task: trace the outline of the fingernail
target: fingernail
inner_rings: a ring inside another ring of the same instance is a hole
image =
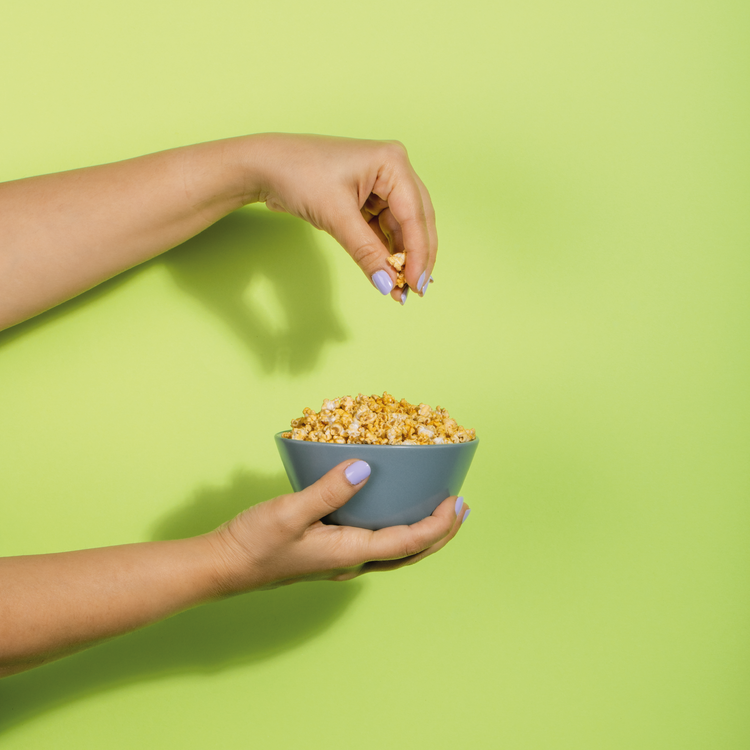
[[[386,295],[393,289],[393,282],[388,273],[383,270],[378,270],[372,277],[372,281],[381,293],[381,294]]]
[[[423,293],[423,291],[422,287],[423,287],[426,275],[426,271],[424,271],[419,278],[417,286],[417,290],[419,293]]]
[[[405,286],[402,292],[400,300],[400,305],[404,306],[407,299],[408,293],[408,287]]]
[[[365,480],[371,474],[371,467],[365,461],[359,460],[348,466],[345,470],[345,475],[350,484],[355,486]]]
[[[471,511],[471,509],[467,509],[462,519],[461,523],[463,524],[467,519]]]
[[[459,496],[456,501],[455,506],[455,514],[457,517],[463,507],[464,501],[463,497]]]

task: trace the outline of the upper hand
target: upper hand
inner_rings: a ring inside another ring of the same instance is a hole
[[[401,302],[403,290],[394,286],[398,273],[385,261],[390,252],[406,252],[405,280],[411,289],[423,294],[430,280],[437,254],[437,236],[434,210],[427,190],[411,165],[405,148],[399,142],[362,140],[321,136],[282,134],[265,134],[260,136],[252,161],[255,172],[253,191],[271,210],[288,212],[329,233],[347,250],[376,288],[390,296]]]

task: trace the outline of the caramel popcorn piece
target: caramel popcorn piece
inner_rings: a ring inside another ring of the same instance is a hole
[[[390,255],[387,259],[387,262],[397,271],[401,271],[406,261],[406,256],[405,252],[401,252]]]
[[[467,442],[476,439],[475,430],[462,427],[449,415],[448,411],[439,406],[434,410],[427,404],[414,405],[403,399],[399,401],[386,392],[381,396],[366,396],[360,393],[355,399],[349,396],[325,400],[319,413],[305,407],[302,417],[292,420],[292,431],[281,433],[284,438],[317,442],[332,442],[342,444],[401,445],[438,445]]]
[[[387,261],[398,273],[395,285],[399,288],[403,288],[406,282],[402,270],[406,261],[406,256],[405,252],[400,252],[388,256]]]

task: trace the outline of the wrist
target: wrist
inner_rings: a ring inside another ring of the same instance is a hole
[[[226,524],[198,538],[206,545],[211,586],[214,598],[219,599],[236,594],[247,592],[257,587],[252,580],[252,563],[229,529],[229,524]]]
[[[263,181],[260,174],[259,165],[262,148],[257,135],[249,135],[197,144],[180,149],[183,153],[181,168],[185,190],[193,210],[198,209],[210,215],[223,216],[245,205],[262,201]]]
[[[262,133],[238,137],[230,140],[233,151],[232,158],[239,172],[238,177],[241,187],[239,198],[242,206],[254,203],[265,202],[271,189],[272,170],[267,163],[272,140],[275,134],[271,133]]]

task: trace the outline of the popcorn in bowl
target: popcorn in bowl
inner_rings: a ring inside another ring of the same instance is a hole
[[[383,393],[382,397],[359,394],[355,399],[349,396],[324,400],[320,413],[308,408],[303,409],[303,416],[291,421],[292,430],[282,433],[281,437],[288,439],[324,443],[381,445],[439,445],[469,442],[476,439],[475,430],[462,427],[449,415],[448,411],[438,406],[434,410],[427,404],[414,405],[403,399],[398,401],[388,393]]]

